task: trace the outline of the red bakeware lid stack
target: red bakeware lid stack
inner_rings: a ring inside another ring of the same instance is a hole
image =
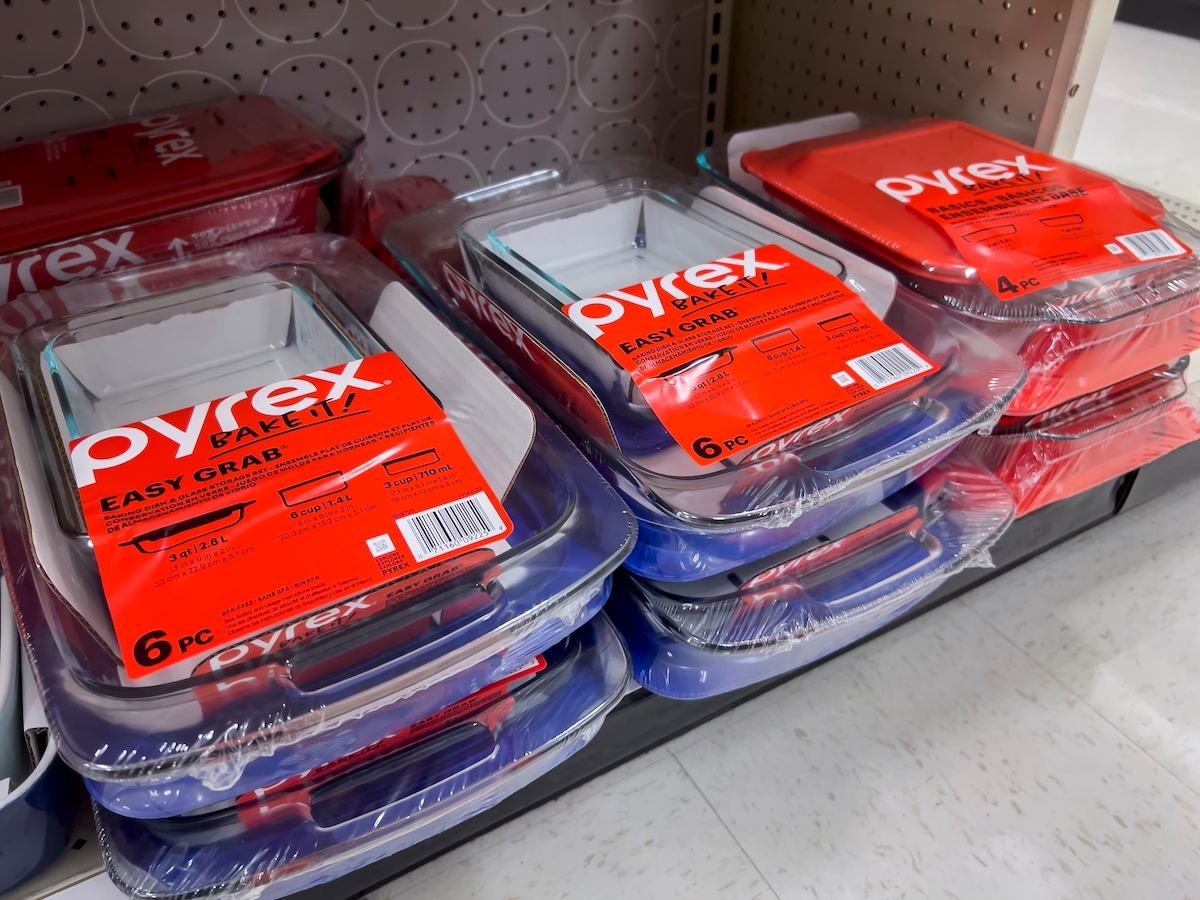
[[[1037,308],[1077,303],[1076,295],[1098,274],[1110,281],[1136,270],[1191,256],[1191,249],[1179,235],[1163,227],[1164,209],[1155,198],[1093,172],[961,122],[920,120],[827,136],[743,155],[741,165],[773,195],[853,240],[864,241],[892,265],[919,278],[944,282],[952,293],[954,284],[987,287],[984,293],[964,292],[962,306],[985,315],[1039,318]]]
[[[74,235],[286,183],[302,175],[336,167],[351,148],[318,128],[292,109],[262,95],[242,95],[35,141],[11,144],[0,151],[0,254],[64,239]]]

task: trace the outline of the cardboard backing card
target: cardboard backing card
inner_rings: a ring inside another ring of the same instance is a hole
[[[221,644],[283,623],[508,535],[513,526],[437,404],[395,354],[386,352],[88,435],[72,441],[70,455],[85,518],[127,671],[140,678],[179,655],[202,655],[207,644]],[[341,618],[341,609],[334,609],[327,625]]]
[[[672,436],[701,465],[774,440],[918,376],[936,371],[937,367],[887,327],[841,279],[772,243],[564,305],[561,311],[605,349],[626,370]]]

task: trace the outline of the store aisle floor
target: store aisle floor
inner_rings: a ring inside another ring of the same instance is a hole
[[[1114,27],[1104,55],[1075,156],[1080,162],[1200,205],[1200,41],[1118,22]]]
[[[1200,896],[1200,657],[1200,485],[1199,478],[1184,489],[1108,522],[984,586],[765,695],[398,880],[372,897],[410,900],[665,897],[707,898],[1018,897],[1182,898]]]
[[[1200,898],[1200,638],[1200,476],[1192,484],[1091,531],[970,593],[783,686],[373,892],[372,900],[689,898],[1066,898]],[[1081,161],[1200,202],[1200,43],[1117,24],[1080,145]]]

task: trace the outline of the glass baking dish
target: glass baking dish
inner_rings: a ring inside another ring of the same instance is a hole
[[[658,582],[622,575],[608,609],[631,652],[635,680],[648,690],[678,699],[702,698],[740,688],[807,665],[888,625],[964,567],[989,564],[988,550],[1013,519],[1013,501],[999,480],[959,452],[879,504],[829,528],[825,533],[754,563],[691,582]]]
[[[364,334],[362,349],[302,287],[267,275],[215,283],[209,290],[178,292],[61,320],[24,330],[14,347],[18,368],[41,413],[40,430],[57,432],[57,440],[50,441],[58,468],[50,474],[66,526],[81,534],[85,531],[67,456],[74,439],[336,365],[384,350],[381,343]]]
[[[320,109],[299,111],[264,95],[247,94],[161,111],[149,117],[120,121],[0,147],[0,165],[8,179],[21,186],[21,203],[0,209],[0,255],[142,220],[142,228],[157,226],[165,216],[176,217],[224,201],[223,218],[227,226],[239,222],[238,205],[256,207],[260,215],[268,210],[271,193],[281,199],[300,188],[310,188],[315,211],[317,187],[346,167],[363,134]],[[193,237],[176,223],[175,237]],[[74,246],[68,260],[87,254]],[[209,247],[220,245],[220,239],[208,234]],[[134,252],[146,249],[135,235]]]
[[[370,750],[312,773],[307,780],[274,788],[192,816],[150,820],[124,819],[104,809],[97,809],[98,829],[110,875],[121,888],[134,896],[160,900],[211,895],[234,898],[283,896],[327,882],[421,841],[489,808],[573,755],[593,737],[624,693],[629,661],[613,628],[602,614],[544,654],[545,669],[464,716],[439,713],[448,723],[407,741],[394,734]]]
[[[569,426],[588,454],[636,510],[645,542],[631,557],[641,574],[687,579],[705,574],[707,556],[722,568],[762,556],[812,534],[803,519],[823,506],[859,493],[841,513],[876,502],[882,482],[896,488],[918,476],[920,467],[995,418],[1022,381],[1023,369],[1012,355],[955,321],[936,306],[900,289],[883,270],[725,190],[701,189],[674,171],[645,160],[620,159],[537,173],[449,201],[394,222],[385,232],[386,246],[425,291],[469,329],[541,403]],[[667,267],[699,265],[735,251],[770,244],[783,247],[858,294],[869,309],[939,368],[778,439],[703,465],[671,437],[624,368],[561,310],[603,286],[613,287]]]
[[[6,894],[50,867],[67,846],[75,823],[81,794],[78,778],[64,764],[51,737],[46,736],[45,713],[40,707],[35,691],[23,684],[22,673],[28,679],[28,664],[24,657],[7,587],[0,581],[0,782],[4,787],[4,795],[0,797],[0,834],[4,834],[4,849],[0,856],[0,892]]]
[[[1018,517],[1048,504],[1074,495],[1136,469],[1185,444],[1200,438],[1200,402],[1188,389],[1184,374],[1189,361],[1186,357],[1169,366],[1163,366],[1032,417],[1003,417],[989,437],[974,436],[963,444],[965,450],[998,476],[1015,498]]]
[[[29,348],[19,377],[11,343],[0,356],[0,395],[7,427],[0,434],[0,466],[19,488],[20,503],[5,506],[2,532],[10,582],[54,733],[64,760],[87,777],[94,798],[132,817],[178,814],[213,804],[368,744],[513,670],[595,614],[607,595],[609,576],[632,545],[636,525],[621,501],[556,427],[514,391],[360,247],[339,238],[299,236],[121,273],[30,298],[28,309],[62,321],[35,326],[16,343]],[[187,382],[140,372],[137,363],[113,358],[145,327],[170,368],[183,359],[212,379],[208,362],[239,342],[248,353],[229,359],[219,389],[261,379],[263,365],[283,371],[383,348],[395,351],[439,402],[514,523],[506,544],[439,572],[432,569],[357,598],[359,614],[321,615],[321,628],[301,619],[249,638],[140,680],[125,672],[88,537],[71,526],[68,473],[57,450],[74,427],[185,400],[193,389]],[[241,326],[236,338],[224,322],[217,352],[166,340],[173,333],[198,336],[228,309],[261,313],[262,329]],[[115,338],[105,376],[96,381],[85,362]]]

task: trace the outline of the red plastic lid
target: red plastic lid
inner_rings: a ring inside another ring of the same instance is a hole
[[[94,230],[282,184],[296,177],[336,165],[345,147],[292,110],[263,95],[242,95],[213,102],[159,113],[90,130],[9,145],[0,151],[0,254],[52,242]]]
[[[991,434],[997,438],[1009,437],[1075,440],[1104,434],[1116,426],[1127,426],[1130,421],[1186,394],[1188,389],[1183,373],[1188,363],[1187,358],[1171,364],[1162,366],[1032,416],[1002,416]]]
[[[883,179],[895,179],[894,186],[904,190],[903,180],[919,175],[936,191],[938,169],[947,174],[956,166],[960,172],[978,164],[987,165],[1033,153],[1029,147],[961,122],[924,119],[900,124],[853,131],[791,144],[776,149],[746,152],[740,163],[747,172],[762,180],[767,191],[835,229],[864,239],[898,268],[922,275],[964,281],[972,280],[971,268],[944,229],[930,219],[915,213],[908,205],[876,185]],[[1137,210],[1158,222],[1165,210],[1153,196],[1118,185],[1123,198]],[[1056,159],[1055,164],[1080,173],[1087,171]]]

